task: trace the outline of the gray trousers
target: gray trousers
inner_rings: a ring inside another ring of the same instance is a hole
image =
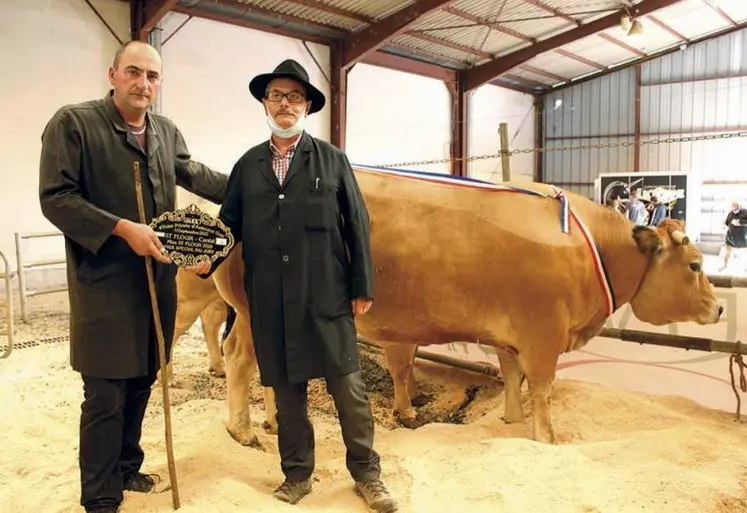
[[[326,383],[327,390],[333,399],[337,410],[343,439],[347,450],[346,457],[346,465],[351,476],[356,481],[365,481],[380,478],[380,457],[373,449],[374,429],[373,417],[367,393],[359,371],[343,376],[327,378]],[[282,387],[274,387],[277,411],[279,452],[281,457],[281,468],[285,476],[291,480],[304,480],[311,477],[315,464],[315,444],[313,427],[308,417],[307,402],[307,381]]]

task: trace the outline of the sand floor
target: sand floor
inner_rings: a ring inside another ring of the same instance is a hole
[[[552,402],[552,416],[559,444],[552,446],[528,440],[528,425],[505,425],[501,420],[503,399],[500,385],[489,378],[420,361],[416,370],[417,381],[431,401],[419,411],[427,424],[415,431],[396,427],[391,417],[391,381],[376,353],[361,353],[377,424],[376,447],[382,458],[383,476],[401,502],[400,512],[621,513],[631,512],[722,513],[747,512],[747,424],[734,421],[734,413],[708,410],[687,399],[618,391],[588,383],[558,380]],[[260,387],[254,386],[252,415],[266,451],[239,446],[226,432],[225,380],[207,375],[207,352],[197,324],[176,346],[175,386],[171,391],[174,446],[182,511],[203,513],[313,511],[353,513],[367,509],[355,494],[344,464],[344,450],[334,410],[321,382],[314,382],[310,392],[312,419],[316,430],[317,450],[314,492],[294,507],[273,500],[270,491],[282,481],[275,437],[261,431],[264,414]],[[8,359],[0,361],[0,394],[3,413],[0,423],[4,441],[0,459],[0,512],[17,513],[80,512],[77,457],[78,425],[82,389],[78,375],[69,368],[66,339],[16,349]],[[30,323],[17,322],[17,343],[66,336],[68,319],[65,293],[33,298]],[[161,388],[155,388],[144,427],[145,469],[168,479]],[[147,495],[126,493],[122,513],[172,511],[171,492]],[[525,389],[525,409],[530,412]]]

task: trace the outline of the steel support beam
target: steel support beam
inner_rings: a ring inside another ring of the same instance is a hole
[[[451,174],[457,176],[468,176],[468,163],[464,159],[468,156],[469,116],[469,98],[468,94],[464,89],[463,80],[457,80],[453,82],[444,82],[451,96],[452,102],[452,132],[450,158],[452,159],[451,166]]]
[[[421,17],[455,0],[420,0],[351,35],[346,37],[343,43],[343,51],[342,68],[348,68],[358,62],[369,54],[375,51],[392,39],[403,32]]]
[[[146,0],[145,4],[143,25],[142,30],[149,32],[157,26],[167,13],[177,6],[179,0]]]
[[[464,78],[466,91],[470,91],[492,80],[502,74],[538,55],[599,32],[619,25],[621,16],[626,13],[625,8],[602,18],[539,42],[533,45],[475,67],[465,72]],[[648,0],[635,6],[633,10],[636,17],[644,16],[680,1],[681,0]]]
[[[117,33],[116,33],[112,27],[101,14],[91,2],[90,0],[84,0],[85,2],[96,16],[97,16],[102,23],[109,31],[112,35],[118,42],[120,45],[124,43]]]
[[[148,38],[146,32],[142,30],[143,25],[143,21],[145,17],[145,0],[130,0],[130,38],[133,40],[137,40],[147,42]]]
[[[161,55],[162,53],[162,29],[160,25],[157,25],[148,32],[148,43]],[[150,109],[152,113],[158,114],[162,114],[161,102],[163,94],[163,90],[160,94],[157,95],[156,99],[152,104]]]
[[[375,51],[365,56],[360,62],[372,65],[432,78],[450,82],[455,82],[457,77],[457,72],[443,67],[397,55],[380,51]]]
[[[325,45],[331,45],[332,39],[327,37],[309,34],[281,26],[274,26],[232,16],[215,13],[200,9],[177,6],[172,11],[190,16],[242,27],[263,32],[275,34],[291,38]]]
[[[178,5],[178,0],[130,0],[131,14],[131,39],[148,42],[150,31],[154,29],[167,13],[175,9]]]
[[[335,44],[330,47],[331,73],[331,132],[330,134],[331,144],[345,152],[346,138],[347,98],[347,85],[349,68],[342,67],[343,52],[343,48],[341,44]]]
[[[544,118],[544,98],[540,96],[535,96],[534,101],[535,127],[535,148],[540,149],[544,149],[544,133],[545,129]],[[543,168],[544,152],[534,152],[535,163],[533,180],[536,182],[542,182],[543,178]]]
[[[640,143],[641,139],[641,74],[642,72],[640,64],[635,67],[635,93],[634,116],[634,154],[633,171],[636,172],[640,171],[641,153]]]

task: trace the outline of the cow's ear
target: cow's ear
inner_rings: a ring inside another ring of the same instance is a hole
[[[662,241],[658,233],[653,229],[649,227],[637,225],[632,230],[632,236],[641,252],[648,254],[655,254],[662,250]]]

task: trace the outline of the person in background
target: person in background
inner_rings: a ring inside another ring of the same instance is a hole
[[[740,202],[734,201],[731,205],[731,209],[727,215],[724,224],[726,228],[724,264],[718,271],[724,271],[727,267],[732,255],[733,248],[740,249],[747,247],[747,211],[741,207]]]
[[[628,218],[637,225],[646,226],[647,211],[645,206],[638,196],[638,190],[634,189],[630,191],[627,212]]]
[[[651,204],[653,207],[652,211],[649,225],[652,227],[656,227],[666,216],[667,212],[666,205],[659,200],[657,196],[651,196]]]
[[[157,51],[145,42],[131,41],[117,51],[108,75],[112,88],[104,98],[61,107],[49,120],[43,132],[39,176],[39,195],[42,214],[64,234],[70,307],[71,367],[82,375],[83,389],[79,437],[80,501],[86,512],[115,513],[123,500],[123,491],[151,492],[160,478],[140,472],[145,456],[140,444],[143,419],[159,367],[158,350],[144,256],[151,256],[168,361],[176,316],[176,266],[172,266],[158,237],[148,225],[139,223],[133,163],[139,163],[146,221],[175,208],[177,184],[211,202],[223,203],[228,177],[192,160],[182,135],[170,119],[147,111],[157,97],[162,81],[162,61]]]

